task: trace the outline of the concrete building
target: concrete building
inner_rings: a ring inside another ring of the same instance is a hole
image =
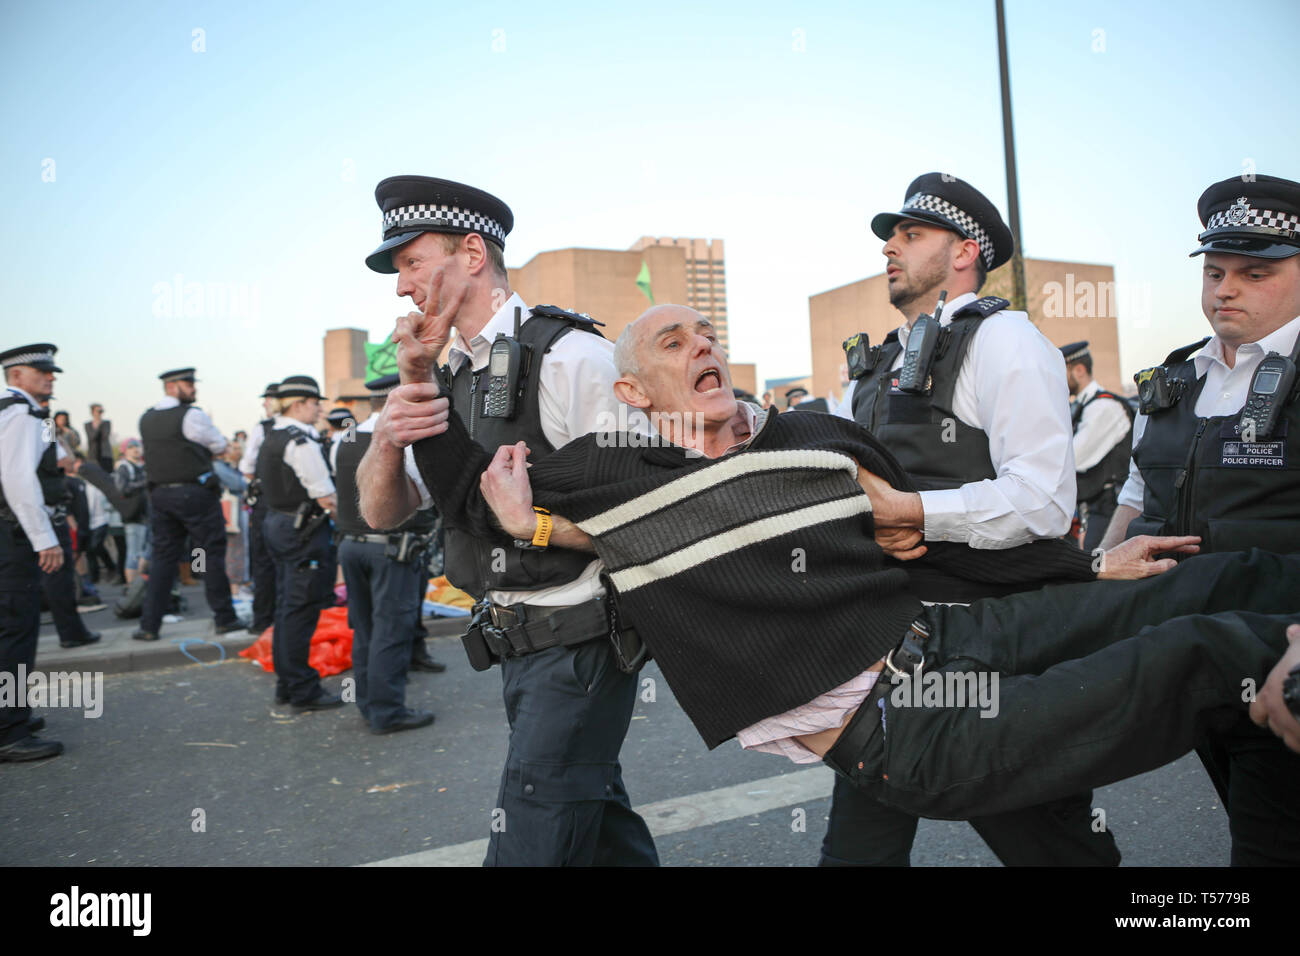
[[[1094,374],[1103,386],[1119,392],[1133,392],[1133,382],[1121,380],[1118,340],[1118,306],[1138,312],[1151,305],[1116,293],[1113,266],[1025,258],[1028,314],[1043,334],[1058,346],[1081,340],[1089,341],[1094,364]],[[905,320],[889,303],[887,277],[882,273],[810,297],[809,302],[813,367],[811,392],[819,396],[841,396],[840,367],[845,361],[841,343],[854,333],[867,331],[871,344],[878,344]],[[980,294],[1010,298],[1011,276],[1009,263],[990,273]]]
[[[671,246],[681,248],[686,252],[687,295],[684,303],[704,315],[713,325],[724,348],[729,347],[725,276],[725,261],[723,240],[642,236],[632,247],[632,251],[641,251],[653,246]],[[661,299],[656,292],[656,301],[680,302],[681,300]]]

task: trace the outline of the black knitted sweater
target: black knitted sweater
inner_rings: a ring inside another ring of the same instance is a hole
[[[859,424],[823,413],[770,414],[744,450],[712,460],[671,445],[646,446],[643,436],[588,435],[561,448],[529,470],[535,503],[569,519],[591,536],[613,584],[623,625],[634,627],[652,651],[679,702],[710,749],[755,722],[805,704],[867,669],[893,648],[922,609],[902,564],[886,556],[874,540],[870,503],[856,481],[857,462],[903,491],[914,487],[893,456]],[[1042,541],[1003,551],[976,551],[958,543],[931,542],[921,561],[970,580],[1019,584],[1094,579],[1090,556],[1064,541]],[[494,526],[477,486],[490,455],[470,439],[455,414],[447,433],[415,444],[415,463],[447,523],[480,535]]]

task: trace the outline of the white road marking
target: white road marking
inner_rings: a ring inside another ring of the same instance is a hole
[[[675,798],[635,808],[645,820],[653,837],[659,837],[700,827],[713,825],[806,801],[826,798],[831,792],[834,774],[827,766],[818,765],[811,768]],[[403,867],[422,866],[481,866],[489,841],[483,839],[428,850],[369,863],[362,865]]]

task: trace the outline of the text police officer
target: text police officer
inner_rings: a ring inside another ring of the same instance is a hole
[[[526,440],[535,460],[596,428],[615,412],[613,348],[584,317],[548,307],[529,308],[509,288],[502,247],[514,221],[508,206],[483,190],[444,180],[410,176],[381,181],[375,194],[383,215],[383,242],[366,261],[371,270],[398,275],[397,291],[423,310],[398,320],[399,370],[405,384],[389,397],[358,475],[363,515],[375,527],[394,527],[416,509],[421,496],[404,469],[404,446],[445,426],[446,409],[431,413],[432,399],[443,390],[434,380],[437,357],[455,329],[444,386],[471,436],[487,448]],[[447,532],[446,571],[453,584],[489,601],[465,638],[472,662],[481,669],[500,656],[510,743],[497,804],[504,826],[491,826],[486,865],[657,864],[657,855],[645,823],[631,808],[617,760],[635,702],[636,675],[617,669],[600,562],[562,546],[575,540],[572,526],[553,527],[548,515],[538,515],[531,541],[503,534],[480,540],[452,527]],[[460,462],[439,462],[440,478],[459,479]],[[526,320],[514,339],[516,314]]]
[[[338,554],[347,588],[349,625],[353,628],[353,670],[356,681],[356,704],[376,735],[428,726],[435,719],[432,713],[406,708],[405,685],[413,638],[411,622],[422,598],[424,544],[433,532],[436,518],[427,496],[413,518],[392,529],[374,529],[361,518],[357,501],[356,473],[388,393],[399,385],[399,375],[392,374],[365,382],[371,394],[371,415],[351,432],[346,431],[332,444],[331,453],[339,504],[335,523],[340,539]]]
[[[66,505],[66,478],[58,466],[54,427],[40,406],[51,399],[55,374],[63,370],[55,364],[56,346],[43,343],[12,348],[0,354],[7,388],[0,394],[0,673],[15,684],[34,667],[39,633],[41,601],[41,572],[53,573],[63,566],[64,554],[52,525],[51,514]],[[33,760],[59,755],[64,748],[59,741],[39,739],[33,734],[45,724],[43,718],[33,718],[29,707],[15,700],[0,700],[0,763]]]
[[[132,636],[137,640],[156,641],[180,561],[201,560],[206,600],[214,615],[217,634],[242,629],[234,610],[225,566],[226,544],[225,520],[219,503],[221,487],[212,465],[213,456],[222,453],[228,444],[206,413],[193,404],[196,398],[195,369],[189,366],[160,374],[166,396],[142,415],[139,425],[149,479],[152,549],[150,572],[139,629]],[[198,553],[193,555],[184,552],[187,533]]]
[[[929,173],[910,183],[900,212],[875,215],[870,228],[883,241],[890,301],[907,321],[876,347],[868,347],[865,335],[845,343],[853,381],[838,411],[872,431],[895,455],[921,492],[903,495],[881,481],[873,499],[877,527],[893,529],[895,551],[930,540],[967,542],[972,548],[1001,549],[1066,533],[1075,507],[1075,482],[1064,370],[1059,352],[1022,313],[1009,311],[1006,299],[977,296],[987,272],[1010,260],[1014,239],[994,205],[974,187],[950,175]],[[1120,858],[1110,834],[1091,829],[1090,794],[1075,799],[970,822],[1006,864],[1116,864]],[[837,778],[822,864],[907,865],[917,818],[879,804]],[[967,602],[1012,591],[947,577],[912,575],[912,587],[922,599],[940,602]]]
[[[1203,255],[1202,307],[1214,333],[1209,339],[1174,350],[1162,364],[1137,374],[1141,414],[1135,422],[1132,466],[1103,546],[1141,533],[1201,535],[1203,552],[1259,548],[1281,553],[1300,551],[1300,378],[1294,370],[1300,351],[1300,183],[1260,174],[1248,182],[1236,177],[1210,186],[1199,199],[1198,212],[1204,228],[1193,256]],[[1233,865],[1300,864],[1300,756],[1285,749],[1279,740],[1242,718],[1230,732],[1214,735],[1198,750],[1229,812]],[[1251,621],[1250,625],[1282,628],[1283,623]]]
[[[331,602],[333,582],[330,572],[331,533],[328,516],[337,506],[335,490],[315,425],[322,396],[315,380],[307,375],[286,377],[276,391],[282,409],[259,451],[256,473],[267,508],[263,531],[266,545],[276,567],[276,596],[272,652],[276,681],[275,703],[292,705],[295,711],[318,710],[341,706],[342,698],[324,689],[318,672],[309,665],[311,640],[318,623],[320,611]]]

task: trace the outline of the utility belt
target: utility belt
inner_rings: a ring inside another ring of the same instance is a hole
[[[485,599],[475,605],[469,628],[461,638],[471,665],[477,671],[486,671],[494,664],[507,658],[523,656],[559,646],[570,647],[601,639],[609,640],[613,648],[616,666],[624,673],[636,673],[649,657],[648,650],[634,630],[619,628],[614,603],[607,596],[573,606],[547,607],[519,604],[506,606],[496,605]]]
[[[149,482],[149,490],[153,490],[165,488],[189,488],[196,487],[219,494],[221,490],[221,483],[214,471],[207,471],[192,481],[159,483]]]
[[[853,771],[863,769],[859,759],[864,749],[882,724],[878,701],[883,700],[893,687],[893,677],[900,676],[918,680],[924,665],[926,646],[931,634],[929,621],[922,616],[917,618],[908,628],[899,644],[886,655],[884,668],[867,696],[835,743],[822,759],[836,771],[851,780]]]
[[[386,547],[385,557],[399,563],[415,563],[428,546],[433,537],[433,534],[418,534],[411,532],[387,534],[355,534],[342,532],[338,534],[339,541],[349,540],[361,543],[382,544]]]
[[[300,543],[305,544],[309,542],[319,527],[329,519],[329,513],[322,509],[315,500],[310,499],[303,502],[294,509],[284,509],[267,506],[269,511],[293,518],[293,529],[297,532]]]

